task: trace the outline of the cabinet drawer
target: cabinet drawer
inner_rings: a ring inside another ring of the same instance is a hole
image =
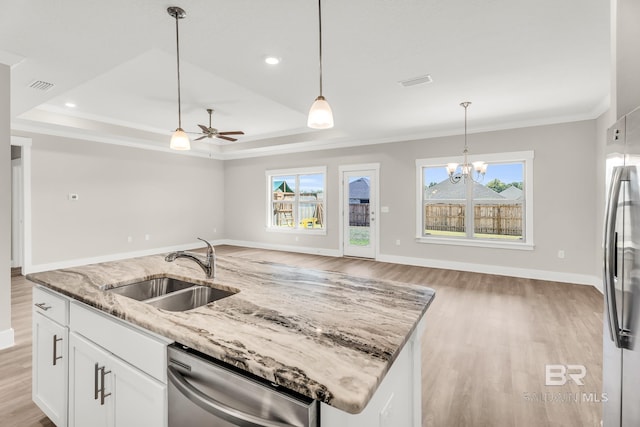
[[[33,287],[33,298],[34,310],[62,325],[68,325],[68,306],[69,300],[65,297],[54,292],[39,286]]]
[[[70,329],[78,333],[134,366],[166,384],[166,347],[171,341],[158,338],[145,333],[138,328],[115,317],[74,301],[70,306]]]

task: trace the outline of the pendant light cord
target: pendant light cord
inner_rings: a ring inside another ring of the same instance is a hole
[[[177,70],[178,92],[178,106],[179,124],[178,128],[182,130],[181,123],[181,95],[180,72],[180,61],[179,38],[179,26],[178,22],[180,18],[178,13],[176,12],[175,18],[176,20],[176,39],[177,61]]]
[[[322,96],[323,89],[322,78],[322,25],[321,0],[318,0],[318,8],[319,14],[318,12],[319,22],[319,82],[320,96]]]

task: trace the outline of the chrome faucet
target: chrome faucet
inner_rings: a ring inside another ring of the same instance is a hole
[[[189,259],[197,263],[202,268],[205,273],[207,278],[215,278],[216,272],[216,258],[214,249],[208,241],[198,237],[198,239],[206,243],[208,248],[207,250],[206,259],[203,261],[200,255],[183,251],[172,252],[165,257],[165,261],[172,262],[179,258],[184,258]]]

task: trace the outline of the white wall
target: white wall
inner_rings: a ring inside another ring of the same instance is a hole
[[[460,156],[463,143],[460,136],[304,153],[225,161],[225,199],[226,237],[233,241],[252,242],[259,246],[317,248],[322,252],[338,251],[338,169],[339,165],[380,162],[380,206],[389,206],[390,212],[380,216],[380,259],[398,260],[421,265],[450,266],[455,268],[584,283],[594,283],[599,275],[598,268],[593,261],[598,240],[596,231],[599,227],[596,214],[598,177],[592,169],[596,162],[597,133],[596,120],[474,134],[469,136],[470,149],[476,154],[531,150],[535,151],[534,170],[534,232],[535,250],[525,251],[415,243],[415,158]],[[320,165],[328,166],[327,189],[327,236],[314,236],[283,234],[265,231],[265,170]],[[565,250],[566,259],[558,259],[557,251]],[[395,245],[396,238],[402,242],[400,246]]]
[[[10,135],[10,67],[0,63],[0,183],[0,237],[0,283],[0,349],[12,346],[14,342],[14,335],[11,326],[11,281],[10,277],[11,247],[11,162]]]
[[[615,15],[616,19],[612,34],[615,41],[615,67],[613,72],[616,83],[616,114],[618,118],[628,113],[640,105],[640,85],[638,78],[640,71],[640,30],[638,23],[640,19],[640,3],[636,0],[617,0],[617,5],[613,6],[617,10]]]
[[[54,267],[61,262],[107,257],[199,243],[195,238],[216,239],[224,233],[223,202],[224,168],[220,161],[38,134],[19,133],[32,139],[32,271]],[[79,194],[78,201],[68,200],[69,193]],[[151,239],[144,240],[147,233]]]

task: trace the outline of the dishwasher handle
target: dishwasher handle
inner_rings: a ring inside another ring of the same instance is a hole
[[[266,419],[250,414],[248,414],[237,409],[229,406],[207,395],[189,383],[186,379],[175,367],[168,366],[168,378],[182,394],[192,402],[208,412],[218,417],[237,424],[238,426],[247,427],[296,427],[288,424]]]

